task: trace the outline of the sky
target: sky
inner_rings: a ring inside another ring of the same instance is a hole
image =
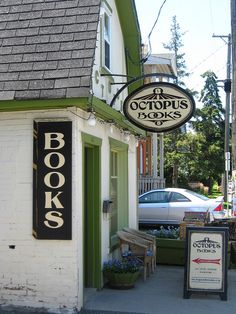
[[[170,29],[174,15],[180,27],[181,33],[185,33],[182,37],[183,46],[180,50],[180,53],[185,53],[184,57],[187,69],[191,74],[185,81],[186,87],[200,92],[204,85],[204,79],[200,76],[208,70],[212,70],[217,76],[219,80],[225,80],[227,76],[227,56],[228,50],[227,46],[228,38],[213,37],[213,34],[227,36],[231,33],[230,8],[230,0],[166,0],[163,6],[158,20],[150,38],[151,39],[152,53],[168,53],[169,51],[163,48],[163,43],[168,43],[171,38],[171,33]],[[142,43],[148,44],[148,36],[158,15],[159,9],[165,0],[135,0],[142,37]],[[222,103],[225,104],[225,94],[223,88],[219,87]],[[219,81],[219,85],[223,85]]]

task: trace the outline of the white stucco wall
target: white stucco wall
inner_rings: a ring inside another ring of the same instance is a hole
[[[98,121],[95,127],[88,126],[87,122],[78,116],[88,117],[87,113],[73,107],[65,110],[52,110],[0,113],[0,271],[0,305],[6,305],[10,304],[24,306],[41,307],[73,311],[73,307],[80,309],[83,304],[83,265],[82,186],[82,148],[81,131],[102,139],[101,156],[102,165],[101,200],[109,199],[109,159],[110,153],[109,136],[124,143],[124,135],[116,126],[111,134],[109,123],[102,123]],[[32,236],[33,192],[33,119],[48,119],[69,118],[72,122],[72,240],[37,240]],[[114,0],[107,0],[112,12],[111,27],[112,31],[111,44],[112,48],[111,63],[112,73],[121,74],[126,74],[124,49],[121,29]],[[109,105],[114,95],[122,85],[111,85],[112,78],[100,76],[101,70],[100,25],[99,26],[93,73],[93,92],[96,97],[104,100]],[[128,153],[129,203],[129,223],[131,227],[137,227],[137,196],[136,175],[137,171],[136,156],[136,138],[131,134]],[[102,263],[107,260],[110,250],[110,237],[109,233],[110,215],[101,213],[102,245]],[[115,108],[121,111],[123,101],[127,94],[125,90],[116,101]],[[127,81],[121,77],[114,77],[115,82]]]
[[[109,199],[109,154],[110,150],[108,135],[118,140],[123,141],[121,132],[116,127],[111,135],[108,124],[97,123],[96,127],[88,126],[86,122],[76,115],[83,115],[83,111],[70,108],[64,110],[4,113],[0,113],[0,231],[0,304],[11,304],[24,306],[43,307],[54,309],[58,308],[71,310],[75,307],[80,308],[83,303],[83,279],[82,220],[82,150],[81,131],[93,135],[102,139],[101,157],[102,163],[101,200]],[[37,240],[32,235],[32,190],[33,178],[32,174],[33,150],[33,119],[61,118],[73,120],[72,136],[72,240]],[[129,145],[129,205],[132,210],[129,217],[132,227],[136,224],[137,218],[133,209],[137,207],[136,198],[135,180],[136,166],[135,140],[132,136]],[[109,248],[109,215],[102,213],[102,260],[107,259]]]
[[[50,308],[59,307],[73,307],[77,305],[78,300],[78,260],[79,250],[78,231],[82,229],[76,227],[80,225],[79,212],[73,211],[73,241],[65,241],[36,240],[32,235],[32,185],[33,119],[38,118],[65,117],[65,111],[49,112],[1,113],[0,118],[0,213],[0,267],[1,271],[0,290],[0,304],[9,304]],[[77,140],[74,123],[73,140],[73,156],[75,156]],[[79,207],[78,200],[73,192],[73,209]],[[79,179],[73,176],[73,191],[75,191]],[[73,174],[78,166],[73,157]]]

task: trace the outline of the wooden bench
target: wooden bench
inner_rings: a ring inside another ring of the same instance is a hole
[[[144,239],[128,232],[124,231],[118,231],[117,233],[118,239],[119,237],[121,255],[124,256],[124,253],[126,256],[126,252],[129,251],[131,255],[127,255],[127,258],[131,257],[136,257],[142,260],[144,269],[143,275],[143,279],[146,280],[147,276],[149,276],[152,271],[153,257],[152,246],[151,242]]]
[[[146,233],[139,230],[127,227],[124,227],[123,230],[130,233],[145,239],[148,241],[150,241],[152,246],[153,258],[152,271],[154,272],[155,269],[157,264],[156,261],[157,255],[156,257],[157,252],[156,251],[156,237],[152,235]]]

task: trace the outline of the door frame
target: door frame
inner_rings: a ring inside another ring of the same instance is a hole
[[[85,279],[85,275],[86,267],[88,267],[91,276],[90,281],[91,288],[102,289],[102,277],[101,254],[101,151],[102,139],[95,137],[85,133],[82,133],[82,144],[83,186],[83,249],[83,261],[84,265],[83,269],[84,279],[84,288],[86,284]],[[93,191],[93,195],[92,202],[90,202],[89,223],[89,230],[91,237],[86,238],[86,231],[85,218],[85,206],[86,202],[85,195],[86,172],[85,167],[86,163],[86,159],[85,153],[86,149],[91,149],[90,153],[93,155],[89,161],[92,164],[87,166],[93,170],[93,177],[87,178],[89,179],[88,184]],[[93,247],[92,258],[85,256],[85,243],[87,243],[88,247]]]
[[[118,161],[118,184],[117,188],[118,190],[117,201],[118,199],[117,206],[118,217],[117,222],[117,231],[122,229],[123,227],[127,227],[129,224],[129,190],[128,186],[129,182],[128,171],[128,148],[129,148],[128,144],[124,143],[112,138],[109,138],[110,150],[110,168],[111,166],[111,151],[117,152],[118,156],[117,155]],[[110,252],[114,251],[119,245],[119,240],[116,234],[112,236],[110,233]],[[111,181],[111,168],[109,178]]]

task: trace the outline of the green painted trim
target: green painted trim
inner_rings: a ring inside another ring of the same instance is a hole
[[[91,98],[78,98],[62,99],[40,100],[14,101],[0,101],[0,112],[24,111],[33,110],[59,109],[65,109],[69,107],[75,107],[79,108],[83,110],[87,110],[92,105],[98,117],[106,121],[114,121],[117,125],[117,126],[122,128],[127,129],[133,134],[138,135],[145,136],[146,132],[127,121],[125,116],[113,108],[103,101],[94,96]]]
[[[113,138],[109,137],[109,140],[110,148],[115,150],[117,151],[121,151],[125,152],[124,151],[128,152],[128,146],[129,148],[128,144],[121,142]]]
[[[105,121],[109,121],[113,120],[117,125],[117,126],[122,128],[127,129],[132,133],[136,135],[146,136],[146,131],[143,130],[137,127],[127,120],[127,118],[122,114],[99,99],[93,96],[92,101],[92,105],[98,117],[105,120]]]
[[[120,152],[118,160],[118,166],[119,176],[121,179],[119,182],[118,188],[119,194],[119,211],[120,215],[118,217],[118,229],[120,230],[124,227],[129,225],[128,220],[129,204],[128,199],[128,149],[127,149]]]
[[[91,248],[90,255],[93,255],[87,260],[90,264],[86,266],[88,271],[87,276],[89,276],[89,282],[90,286],[98,289],[102,289],[102,276],[101,253],[101,150],[102,140],[98,138],[85,133],[80,134],[82,138],[83,156],[82,154],[83,174],[82,172],[83,180],[83,223],[85,220],[85,199],[84,197],[86,188],[85,187],[85,161],[88,162],[88,168],[89,174],[87,183],[88,185],[87,187],[89,191],[92,191],[92,197],[87,199],[88,208],[92,208],[92,211],[88,212],[88,216],[89,224],[88,222],[89,229],[86,229],[88,233],[86,239],[88,242],[88,246]],[[89,156],[88,160],[84,160],[86,159],[85,153],[86,147],[89,151]],[[83,233],[85,237],[85,227],[83,224]]]
[[[128,226],[129,207],[128,188],[128,145],[114,139],[110,138],[109,137],[110,151],[113,150],[118,153],[118,209],[117,207],[118,215],[118,224],[117,229],[120,230],[124,227]],[[111,251],[116,249],[119,241],[116,235],[110,235],[110,247]],[[110,163],[111,166],[111,160]]]
[[[83,132],[81,132],[81,136],[83,143],[90,144],[88,145],[101,146],[102,144],[102,139],[91,135]]]
[[[33,110],[55,109],[67,108],[68,107],[74,106],[78,107],[82,109],[86,109],[88,105],[88,98],[84,97],[84,98],[55,99],[45,100],[14,100],[0,101],[0,112],[22,111]]]
[[[143,75],[143,66],[140,61],[141,61],[141,35],[135,4],[134,0],[115,0],[116,5],[122,30],[126,52],[127,74],[130,76],[137,77]],[[142,85],[142,81],[141,80],[133,84],[129,88],[129,93]]]

